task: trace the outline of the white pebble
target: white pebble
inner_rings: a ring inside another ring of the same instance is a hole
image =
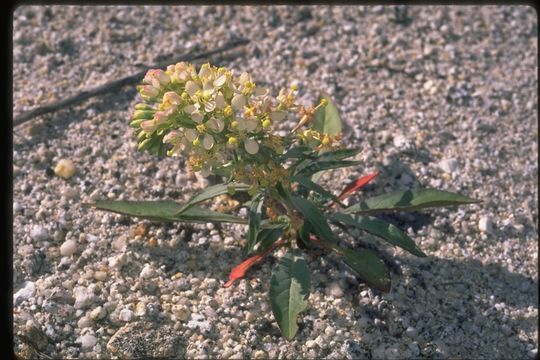
[[[90,318],[94,320],[98,320],[101,319],[105,317],[107,313],[105,309],[101,306],[99,306],[92,310],[90,314]]]
[[[43,241],[47,239],[48,238],[48,234],[47,230],[43,227],[38,225],[35,225],[32,229],[30,233],[31,238],[36,241]]]
[[[65,179],[67,179],[71,177],[76,173],[76,169],[74,164],[71,160],[67,159],[61,159],[57,164],[54,170],[55,174]]]
[[[418,332],[417,331],[414,327],[410,326],[405,330],[405,335],[410,338],[413,339],[414,339],[418,336]]]
[[[478,227],[481,232],[488,233],[492,233],[493,231],[493,224],[490,218],[486,216],[482,216],[484,217],[481,217],[478,223]]]
[[[30,281],[26,281],[23,285],[23,287],[14,294],[13,297],[14,304],[17,305],[21,302],[27,300],[33,296],[35,292],[35,285],[34,283]]]
[[[128,309],[124,309],[120,311],[119,315],[119,319],[123,321],[128,322],[132,320],[134,316],[134,313],[130,310]]]
[[[95,279],[99,281],[105,281],[107,277],[107,273],[103,271],[96,271],[93,276],[94,276]]]
[[[60,252],[62,256],[69,256],[73,255],[76,251],[77,249],[77,243],[73,240],[66,240],[60,247]]]
[[[155,270],[150,266],[152,265],[146,264],[143,268],[140,274],[140,277],[147,279],[148,279],[154,276],[155,274]]]
[[[87,317],[88,316],[82,316],[77,323],[77,325],[80,329],[87,328],[92,326],[92,319]]]
[[[445,159],[441,160],[438,164],[438,167],[443,171],[447,173],[451,173],[455,172],[458,168],[458,164],[457,160],[453,158],[448,158],[450,159]]]
[[[88,335],[81,336],[78,341],[79,342],[81,343],[81,347],[84,349],[89,349],[93,347],[97,342],[97,338],[92,335],[86,334]]]
[[[329,295],[335,298],[339,298],[343,297],[344,293],[340,285],[336,282],[331,282],[327,287],[326,291],[327,295]]]

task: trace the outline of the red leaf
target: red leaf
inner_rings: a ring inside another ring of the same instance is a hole
[[[345,188],[337,198],[340,200],[342,200],[368,183],[380,173],[376,172],[375,172],[373,173],[365,176],[358,179],[354,182],[346,186]]]
[[[229,281],[222,286],[227,287],[232,286],[235,281],[244,277],[247,270],[256,263],[258,262],[271,251],[278,246],[283,242],[280,240],[275,243],[270,247],[262,253],[253,256],[245,260],[241,263],[232,269],[229,275]]]

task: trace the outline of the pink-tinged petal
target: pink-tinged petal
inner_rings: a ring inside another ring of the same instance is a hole
[[[172,104],[177,106],[178,105],[180,104],[182,100],[180,96],[175,92],[173,91],[168,91],[170,92],[166,92],[163,97],[164,102]]]
[[[155,130],[157,126],[154,121],[155,120],[147,120],[142,122],[141,121],[140,127],[143,128],[141,129],[147,133],[151,133]]]
[[[140,88],[140,93],[142,96],[149,97],[154,97],[158,95],[159,95],[159,89],[151,85],[145,85]]]

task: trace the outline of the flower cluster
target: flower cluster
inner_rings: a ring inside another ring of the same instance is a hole
[[[205,177],[212,173],[225,174],[232,181],[249,183],[254,190],[260,186],[274,185],[278,181],[287,181],[289,174],[278,159],[286,147],[296,140],[316,142],[317,148],[332,147],[337,140],[310,130],[300,131],[300,127],[307,125],[313,120],[314,112],[320,107],[325,105],[324,101],[309,110],[295,103],[296,86],[281,90],[276,98],[271,97],[268,90],[256,86],[247,72],[237,76],[229,69],[203,64],[197,73],[194,65],[182,62],[167,67],[166,71],[158,69],[149,70],[138,89],[145,102],[136,105],[131,126],[136,129],[140,149],[147,149],[153,152],[170,156],[185,154],[193,170],[200,171]],[[298,124],[288,137],[281,137],[272,132],[273,124],[292,117],[298,117]]]

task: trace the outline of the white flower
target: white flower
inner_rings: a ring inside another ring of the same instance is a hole
[[[223,119],[219,118],[220,119],[212,118],[208,120],[206,124],[211,130],[218,133],[222,131],[224,131],[223,130],[225,126]]]
[[[220,92],[219,91],[216,95],[215,100],[216,106],[218,109],[222,109],[225,108],[226,104],[225,99],[222,93]]]
[[[203,147],[207,150],[210,150],[214,145],[214,140],[213,136],[209,134],[205,134],[205,135],[203,138],[202,143]]]
[[[225,83],[227,79],[226,75],[224,74],[222,74],[222,75],[215,79],[213,83],[213,86],[217,88],[221,88]]]
[[[264,88],[255,88],[253,94],[255,96],[265,96],[269,92],[268,89]]]
[[[192,112],[191,115],[192,120],[200,124],[203,121],[204,117],[197,109],[196,111]]]
[[[191,104],[184,107],[183,111],[187,114],[191,114],[199,108],[196,105],[192,104]]]
[[[201,78],[205,78],[209,76],[211,73],[211,71],[208,65],[206,64],[205,64],[201,66],[198,76]]]
[[[170,92],[166,92],[163,97],[163,101],[166,103],[171,104],[176,106],[180,104],[182,100],[180,96],[175,92],[173,91],[168,91]]]
[[[190,97],[193,97],[197,91],[201,90],[200,89],[199,85],[197,85],[193,80],[192,82],[191,80],[186,83],[185,88],[186,91]]]
[[[240,110],[245,106],[246,102],[245,96],[244,96],[240,94],[236,94],[232,99],[231,102],[231,106],[236,110]]]
[[[143,80],[144,83],[148,84],[152,84],[152,86],[159,89],[161,85],[166,85],[170,82],[170,78],[163,70],[159,69],[153,69],[148,71]]]
[[[255,117],[251,117],[245,120],[245,128],[248,132],[252,132],[256,130],[258,123],[257,118]]]
[[[181,139],[182,135],[183,134],[179,131],[177,130],[173,130],[167,134],[163,137],[163,143],[172,143],[170,144],[176,143]]]
[[[191,142],[195,140],[198,136],[198,132],[194,129],[186,129],[185,132],[185,138],[187,138],[187,140]]]
[[[271,113],[270,112],[270,117],[272,121],[277,122],[281,121],[286,118],[287,113],[283,111],[275,111]]]
[[[247,152],[252,155],[256,154],[259,150],[259,146],[255,140],[248,138],[244,140],[244,147],[246,151]]]
[[[201,169],[201,175],[204,177],[208,177],[211,173],[212,169],[212,165],[208,162],[204,164]]]
[[[209,100],[204,103],[204,108],[207,113],[208,113],[212,112],[215,108],[216,106],[216,102],[213,100]]]

